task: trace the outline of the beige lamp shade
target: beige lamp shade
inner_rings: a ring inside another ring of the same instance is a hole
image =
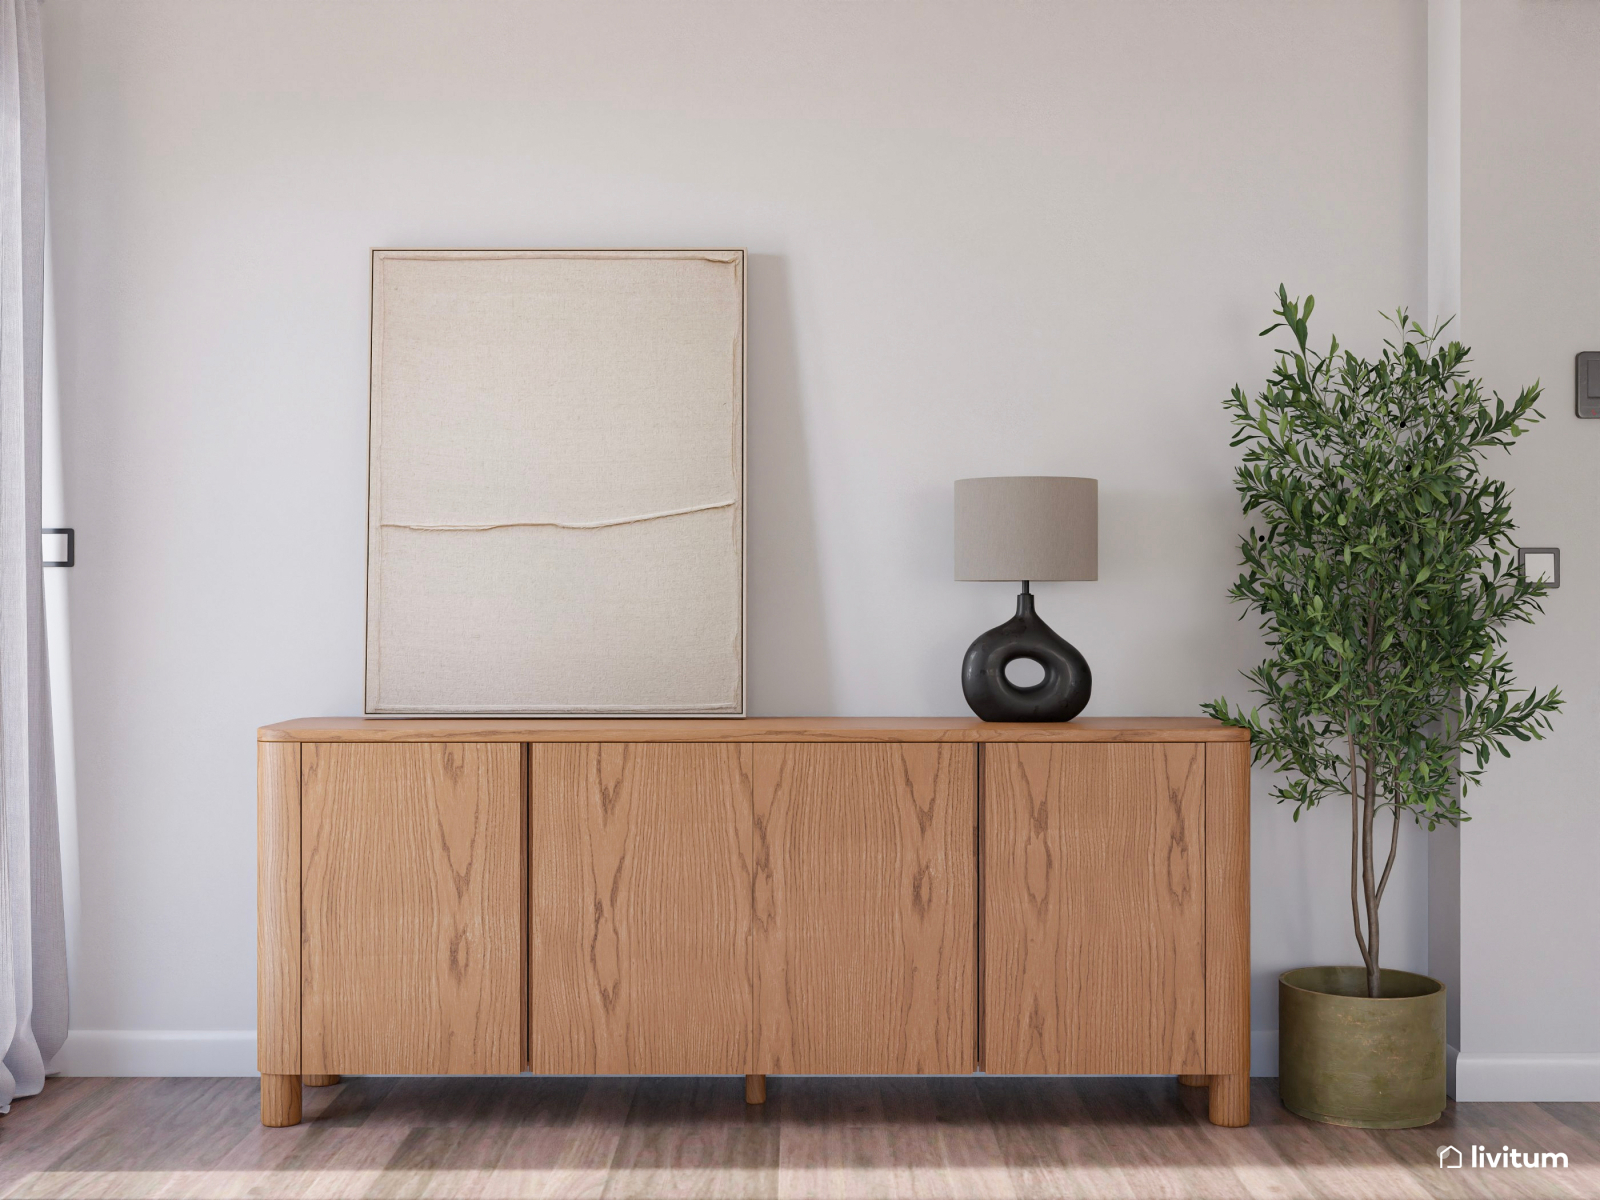
[[[955,579],[965,581],[1035,581],[1096,580],[1098,576],[1098,484],[1096,478],[1021,476],[962,479],[955,482]]]

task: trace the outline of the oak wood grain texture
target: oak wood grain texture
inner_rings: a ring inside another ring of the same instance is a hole
[[[277,1128],[293,1126],[301,1122],[301,1077],[297,1074],[263,1073],[260,1078],[260,1117],[262,1126]]]
[[[1212,1124],[1225,1127],[1241,1127],[1250,1124],[1251,1109],[1250,1078],[1247,1072],[1211,1075],[1208,1102],[1208,1115]]]
[[[984,790],[984,1066],[992,1074],[1200,1073],[1205,1062],[1205,747],[1191,743],[1159,746],[1011,745],[986,747]]]
[[[755,747],[755,914],[757,1040],[756,1071],[773,1074],[962,1072],[974,1070],[976,866],[976,747],[962,746],[784,744]]]
[[[767,1094],[765,1074],[746,1074],[745,1079],[745,1100],[747,1104],[756,1105],[765,1104]]]
[[[529,1063],[534,1072],[622,1074],[746,1074],[751,1070],[754,1026],[751,957],[752,747],[690,744],[535,744],[529,753]]]
[[[379,719],[330,717],[293,720],[263,727],[257,733],[261,741],[354,742],[780,742],[1222,742],[1247,741],[1247,733],[1205,717],[1080,718],[1066,723],[985,723],[973,718],[823,718],[673,719],[481,719],[477,718]]]
[[[984,785],[984,759],[989,750],[987,745],[981,744],[976,747],[976,811],[974,815],[974,850],[976,903],[972,930],[974,971],[973,986],[975,1017],[973,1029],[973,1050],[974,1070],[984,1071],[984,1034],[985,1020],[983,982],[986,970],[984,956],[984,890],[987,885],[984,875],[984,815],[986,803]]]
[[[302,909],[302,1074],[515,1073],[523,1068],[522,970],[524,887],[522,750],[516,745],[304,745],[302,753]]]
[[[258,1070],[266,1073],[298,1076],[301,1070],[300,985],[301,900],[300,893],[301,749],[298,743],[258,743]]]
[[[1246,744],[1205,746],[1206,764],[1206,1050],[1205,1072],[1213,1075],[1248,1074],[1250,1065],[1250,747]]]

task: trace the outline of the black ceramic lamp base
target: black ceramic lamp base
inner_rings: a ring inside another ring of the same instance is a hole
[[[1024,582],[1015,617],[977,637],[966,653],[962,669],[962,686],[967,703],[981,720],[994,722],[1068,721],[1080,713],[1090,700],[1092,681],[1090,669],[1083,656],[1036,615],[1032,595]],[[1039,683],[1023,686],[1012,683],[1004,674],[1008,665],[1018,659],[1029,659],[1041,665],[1045,675]]]

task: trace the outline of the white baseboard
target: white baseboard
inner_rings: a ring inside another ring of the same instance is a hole
[[[1580,1102],[1600,1102],[1600,1054],[1489,1054],[1460,1051],[1456,1059],[1454,1096],[1459,1101]]]
[[[1529,1055],[1464,1053],[1446,1044],[1447,1093],[1457,1101],[1600,1102],[1600,1054],[1555,1054]],[[1253,1030],[1251,1076],[1258,1077],[1278,1075],[1278,1030]]]
[[[253,1076],[257,1074],[256,1031],[90,1030],[73,1029],[51,1065],[51,1072],[71,1076],[207,1077],[228,1076]]]
[[[1251,1068],[1250,1073],[1252,1077],[1275,1077],[1279,1074],[1278,1061],[1278,1029],[1270,1030],[1253,1030],[1251,1036]]]

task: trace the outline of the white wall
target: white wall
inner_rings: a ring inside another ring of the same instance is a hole
[[[1039,608],[1093,663],[1096,714],[1183,714],[1222,692],[1244,698],[1236,672],[1260,654],[1256,632],[1226,601],[1240,526],[1222,397],[1264,377],[1269,300],[1278,283],[1318,294],[1316,326],[1370,350],[1382,335],[1377,311],[1426,302],[1426,28],[1422,3],[1001,4],[379,3],[48,0],[46,25],[53,229],[68,520],[81,531],[71,610],[83,896],[70,1070],[252,1070],[254,1010],[254,728],[289,717],[360,711],[369,247],[742,245],[750,249],[750,698],[755,714],[961,714],[958,659],[973,635],[1010,614],[1008,588],[951,582],[951,480],[964,475],[1064,472],[1102,480],[1102,580],[1039,587]],[[1275,974],[1306,962],[1351,961],[1343,816],[1331,810],[1294,826],[1257,781],[1254,870],[1256,1028],[1275,1028]],[[1423,838],[1410,838],[1386,907],[1388,965],[1425,967]]]
[[[1545,385],[1544,421],[1498,466],[1517,491],[1514,502],[1523,544],[1562,548],[1562,586],[1545,601],[1545,618],[1511,636],[1510,652],[1524,684],[1560,685],[1568,699],[1553,736],[1495,765],[1460,835],[1461,943],[1461,1037],[1457,1092],[1459,1099],[1600,1100],[1600,805],[1600,629],[1593,618],[1600,607],[1600,423],[1574,415],[1574,354],[1600,348],[1600,87],[1594,56],[1600,45],[1600,5],[1467,0],[1462,18],[1462,313],[1480,372],[1504,395],[1538,379]]]
[[[1428,295],[1426,327],[1449,321],[1453,337],[1461,338],[1461,0],[1428,0]],[[1427,836],[1427,972],[1446,988],[1446,1070],[1448,1095],[1456,1095],[1456,1069],[1460,1038],[1460,828],[1446,824]]]

